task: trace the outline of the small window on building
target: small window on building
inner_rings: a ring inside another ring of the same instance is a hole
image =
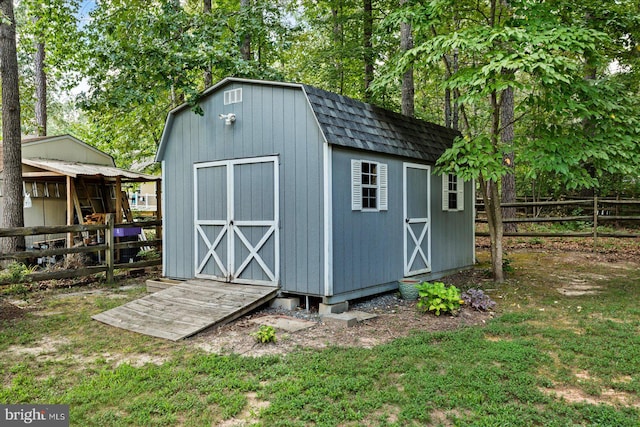
[[[464,211],[464,182],[454,174],[446,174],[442,176],[443,187],[442,190],[442,195],[443,211]]]
[[[387,194],[387,164],[380,163],[361,160],[352,160],[352,210],[365,211],[383,211],[388,209]]]
[[[242,88],[238,88],[238,89],[229,90],[224,92],[224,105],[227,105],[237,103],[241,103],[242,101]]]

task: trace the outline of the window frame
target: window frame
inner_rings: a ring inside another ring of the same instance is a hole
[[[450,212],[460,212],[464,211],[464,182],[460,177],[453,173],[446,173],[442,175],[442,210]],[[452,207],[452,200],[451,195],[455,194],[456,207]],[[455,188],[451,189],[450,184],[454,184]]]
[[[388,164],[364,159],[351,159],[351,166],[352,204],[352,211],[372,212],[388,211]],[[372,200],[371,195],[364,195],[372,190],[375,192],[375,207],[371,207],[368,202],[365,208],[365,200]],[[371,183],[375,179],[375,184]],[[367,168],[362,167],[366,164]],[[362,178],[368,177],[367,180]]]

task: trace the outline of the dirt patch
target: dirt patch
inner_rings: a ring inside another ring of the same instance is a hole
[[[43,357],[48,360],[52,359],[55,360],[60,360],[65,358],[57,354],[60,347],[68,345],[70,341],[66,338],[56,339],[50,337],[46,337],[32,346],[11,346],[5,351],[18,355],[30,355],[38,357]]]
[[[125,364],[127,364],[133,367],[141,367],[147,364],[161,365],[167,361],[169,357],[146,354],[141,354],[137,353],[133,354],[115,354],[105,353],[101,355],[107,362],[111,363],[115,367]]]
[[[195,346],[208,352],[222,354],[238,354],[252,356],[286,354],[299,348],[310,348],[319,349],[333,346],[370,348],[410,334],[416,331],[438,331],[449,330],[472,325],[483,325],[491,318],[492,314],[464,308],[456,316],[424,314],[418,312],[414,302],[403,302],[399,300],[398,304],[387,309],[373,311],[378,317],[360,322],[354,327],[339,326],[330,322],[317,321],[312,327],[294,332],[288,332],[276,329],[277,343],[259,344],[250,334],[256,331],[261,323],[259,318],[269,316],[260,312],[248,315],[234,322],[202,333],[191,339]]]
[[[237,416],[217,424],[220,427],[240,427],[249,425],[253,425],[259,421],[258,417],[261,410],[269,406],[270,402],[259,400],[255,392],[246,393],[247,403],[243,411]]]
[[[503,246],[506,251],[514,251],[521,250],[565,253],[573,253],[576,262],[584,262],[585,257],[595,262],[615,263],[624,268],[627,260],[635,264],[640,258],[640,242],[636,239],[598,238],[595,247],[592,238],[563,238],[549,237],[541,238],[519,237],[504,237]],[[476,241],[476,249],[490,249],[490,241],[488,237],[481,237],[477,236]]]
[[[570,403],[583,403],[593,405],[606,404],[614,406],[620,406],[640,408],[640,403],[631,394],[611,389],[603,390],[599,396],[592,396],[577,388],[565,386],[551,389],[544,388],[540,389],[542,393],[560,398]]]
[[[2,299],[0,299],[0,321],[8,321],[21,318],[25,315],[25,309],[21,308]]]
[[[197,347],[207,352],[221,354],[237,354],[249,356],[274,355],[286,354],[300,348],[320,349],[334,346],[370,348],[419,331],[445,331],[473,325],[484,325],[495,313],[483,312],[464,307],[454,316],[446,314],[439,316],[429,313],[422,313],[417,310],[415,301],[406,301],[399,297],[397,293],[391,293],[349,302],[350,309],[356,310],[376,315],[377,317],[359,322],[354,327],[347,327],[331,322],[324,322],[317,314],[317,307],[310,307],[309,313],[299,316],[313,322],[311,326],[292,333],[279,329],[272,320],[274,312],[264,309],[256,311],[228,324],[202,332],[189,340]],[[477,269],[468,269],[442,279],[445,283],[457,286],[463,290],[472,287],[486,287],[490,282],[483,270]],[[273,325],[276,329],[277,342],[264,344],[256,342],[251,333],[257,331],[261,324]]]
[[[134,367],[140,367],[148,363],[159,365],[164,363],[169,359],[166,357],[141,353],[115,353],[117,354],[105,353],[94,356],[83,356],[79,354],[72,354],[61,350],[73,344],[69,338],[61,338],[45,337],[29,346],[21,345],[15,345],[8,347],[5,351],[7,354],[22,357],[31,356],[40,361],[60,361],[71,359],[81,364],[92,363],[98,359],[102,359],[116,367],[124,364],[128,364]]]

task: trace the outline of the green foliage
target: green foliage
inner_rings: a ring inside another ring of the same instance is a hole
[[[236,2],[216,2],[210,13],[204,14],[193,6],[183,7],[180,2],[166,1],[132,1],[128,2],[99,2],[91,14],[91,21],[85,26],[86,42],[82,71],[91,89],[80,96],[80,103],[88,123],[78,129],[91,143],[113,155],[120,166],[129,167],[133,160],[149,163],[155,152],[168,110],[185,102],[191,105],[193,112],[203,114],[197,100],[203,90],[204,70],[210,70],[214,82],[228,76],[255,78],[278,79],[283,77],[269,65],[278,60],[276,38],[284,41],[289,27],[282,15],[284,11],[268,1],[254,1],[248,10],[239,10]],[[246,35],[251,37],[253,57],[248,61],[241,56],[239,46]]]
[[[23,0],[16,3],[17,36],[18,40],[17,50],[21,76],[20,81],[21,115],[23,135],[35,135],[37,131],[35,120],[35,97],[34,60],[36,43],[43,43],[45,50],[45,70],[47,77],[48,134],[68,133],[69,116],[65,117],[67,113],[64,98],[68,98],[66,92],[77,84],[79,79],[77,66],[81,60],[81,39],[78,18],[81,3],[77,0],[49,0],[45,2],[38,0]]]
[[[274,343],[277,341],[276,332],[275,328],[271,326],[267,325],[261,325],[257,331],[250,334],[256,341],[256,342],[264,344],[269,343]]]
[[[16,262],[12,262],[4,269],[0,271],[0,282],[6,282],[16,284],[24,281],[27,275],[31,274],[35,271],[35,267],[30,267],[22,263]]]
[[[637,96],[637,88],[627,87],[614,77],[590,81],[575,78],[571,85],[557,84],[542,87],[541,96],[530,101],[534,108],[545,113],[534,123],[533,136],[522,159],[531,165],[528,177],[535,179],[539,174],[550,173],[562,183],[562,187],[570,190],[585,188],[598,187],[602,177],[615,175],[631,177],[635,175],[640,165],[637,149],[637,139],[640,134],[640,103]]]
[[[145,260],[150,260],[159,259],[161,255],[161,253],[155,248],[151,248],[149,249],[145,249],[147,250],[142,249],[138,252],[137,256]]]
[[[416,286],[419,294],[417,308],[424,312],[432,311],[438,316],[443,312],[455,312],[460,306],[464,302],[461,298],[460,290],[456,287],[452,285],[447,285],[441,282],[423,282]]]
[[[515,271],[515,269],[512,265],[512,260],[509,258],[505,256],[503,259],[503,261],[502,268],[505,273],[511,273]]]

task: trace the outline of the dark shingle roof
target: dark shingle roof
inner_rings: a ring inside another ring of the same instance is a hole
[[[446,149],[451,146],[458,132],[436,124],[413,118],[396,113],[340,95],[322,90],[311,86],[303,85],[304,89],[328,143],[341,146],[424,160],[434,163]]]

